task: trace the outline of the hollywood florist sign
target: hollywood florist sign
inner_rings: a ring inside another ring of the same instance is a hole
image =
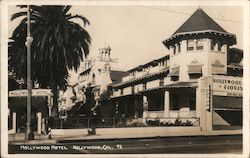
[[[48,96],[52,95],[52,93],[50,89],[32,89],[32,96]],[[28,90],[24,89],[26,90],[18,90],[10,91],[9,93],[9,97],[26,97],[28,93]]]
[[[242,78],[238,77],[222,76],[214,76],[213,79],[213,83],[212,85],[213,95],[228,96],[242,96],[243,88]]]

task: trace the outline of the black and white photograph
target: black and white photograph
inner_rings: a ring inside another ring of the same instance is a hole
[[[248,1],[216,1],[204,3],[200,1],[194,1],[187,3],[170,3],[146,1],[144,2],[128,1],[124,3],[115,2],[85,1],[54,3],[32,2],[24,1],[23,3],[3,1],[1,5],[1,116],[1,156],[6,157],[31,157],[35,155],[43,157],[105,156],[112,157],[184,157],[248,157],[249,151],[243,150],[249,134],[249,126],[244,123],[248,116],[244,110],[249,110],[249,103],[243,104],[245,95],[249,94],[243,85],[249,85],[245,77],[245,55],[249,50],[246,45],[246,35],[249,31],[249,27],[245,17],[248,17],[249,7]]]

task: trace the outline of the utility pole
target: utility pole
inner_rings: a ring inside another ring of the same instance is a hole
[[[27,48],[27,92],[28,90],[27,99],[27,127],[26,131],[25,140],[33,140],[34,138],[34,134],[31,128],[31,106],[32,92],[32,88],[31,71],[31,46],[33,39],[31,36],[30,31],[30,7],[28,4],[27,9],[27,35],[25,44]]]

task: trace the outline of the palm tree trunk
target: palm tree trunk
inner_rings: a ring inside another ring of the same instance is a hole
[[[52,87],[53,99],[52,114],[52,116],[57,117],[58,115],[58,99],[57,101],[58,97],[58,90],[56,85],[53,85]]]

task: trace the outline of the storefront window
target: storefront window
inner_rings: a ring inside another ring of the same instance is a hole
[[[163,94],[156,93],[152,93],[148,95],[148,111],[160,111],[164,110],[164,98]]]
[[[180,99],[179,94],[173,94],[171,100],[172,98],[172,103],[171,110],[179,110],[180,106],[179,108],[179,103]]]
[[[188,100],[189,98],[189,104],[190,110],[196,110],[196,93],[192,93],[190,94]]]

